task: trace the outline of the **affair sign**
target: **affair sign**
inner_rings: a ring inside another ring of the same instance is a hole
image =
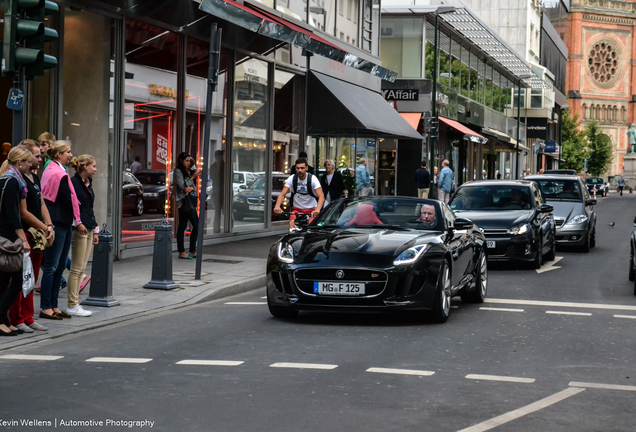
[[[397,90],[392,89],[388,90],[382,90],[385,100],[390,101],[419,101],[419,91],[414,89],[410,89],[404,90],[401,89]]]

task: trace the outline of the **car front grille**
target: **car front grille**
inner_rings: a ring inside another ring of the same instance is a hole
[[[488,237],[489,236],[495,237],[500,236],[508,236],[507,229],[483,229],[483,234]]]
[[[247,198],[247,202],[248,204],[257,205],[264,204],[264,198]]]
[[[565,223],[565,219],[563,218],[554,218],[557,229],[558,228],[562,227]]]

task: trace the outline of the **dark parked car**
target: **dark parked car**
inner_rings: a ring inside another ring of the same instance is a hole
[[[234,219],[240,221],[247,217],[263,218],[265,209],[265,191],[266,181],[265,177],[259,177],[248,186],[240,186],[240,192],[233,197],[233,211]],[[273,213],[273,209],[277,199],[289,175],[285,174],[281,175],[274,175],[272,178],[272,189],[271,198],[272,220],[276,220],[282,217]],[[287,197],[280,208],[286,213],[290,207]]]
[[[538,185],[532,181],[486,180],[466,183],[460,186],[450,202],[451,209],[460,217],[470,219],[484,232],[487,242],[488,259],[494,261],[506,261],[529,262],[537,269],[541,267],[544,258],[551,262],[555,257],[555,222],[552,216],[553,207],[545,203]]]
[[[129,214],[138,216],[143,214],[144,209],[143,186],[135,176],[130,172],[124,170],[123,175],[123,214]]]
[[[609,184],[606,180],[601,177],[592,177],[586,179],[586,184],[589,192],[592,197],[594,194],[594,188],[596,188],[596,195],[599,196],[606,197],[609,188]]]
[[[143,186],[144,191],[143,195],[145,204],[145,211],[163,213],[165,208],[166,195],[167,191],[166,180],[166,174],[165,170],[144,170],[137,172],[136,176]]]
[[[579,176],[559,175],[544,175],[542,176],[528,176],[526,180],[532,180],[538,183],[548,203],[554,207],[554,217],[556,224],[556,237],[558,245],[568,245],[580,247],[582,251],[589,252],[590,248],[595,246],[595,238],[596,216],[594,209],[597,201],[590,197],[588,190]]]
[[[434,321],[443,322],[449,317],[451,297],[458,295],[466,302],[482,302],[486,296],[488,276],[484,236],[471,221],[457,218],[447,206],[439,201],[405,197],[382,196],[338,199],[300,232],[286,235],[270,249],[267,266],[267,301],[271,314],[276,317],[294,317],[300,310],[361,311],[404,311],[409,310],[431,312]]]

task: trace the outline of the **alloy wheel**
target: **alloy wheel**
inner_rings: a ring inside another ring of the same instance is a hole
[[[480,282],[479,280],[481,293],[482,298],[485,298],[487,294],[488,275],[487,262],[486,255],[482,254],[480,266]]]

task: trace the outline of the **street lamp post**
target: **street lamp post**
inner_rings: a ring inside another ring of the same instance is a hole
[[[432,119],[437,119],[437,86],[438,64],[438,56],[439,58],[438,49],[438,34],[439,36],[438,24],[439,14],[450,13],[457,11],[455,6],[439,6],[435,12],[434,27],[434,54],[433,77],[431,97],[432,97],[432,106],[431,111],[432,115]],[[439,137],[439,122],[437,122],[437,129],[433,135],[429,133],[430,141],[430,158],[431,160],[430,169],[434,171],[435,163],[435,144]]]
[[[520,154],[519,150],[520,132],[520,124],[521,102],[521,80],[532,77],[532,75],[526,74],[519,76],[520,79],[518,83],[517,94],[517,126],[516,149],[516,161],[515,178],[518,179],[520,178],[519,171],[519,164]],[[524,106],[525,104],[525,97],[524,99]]]

